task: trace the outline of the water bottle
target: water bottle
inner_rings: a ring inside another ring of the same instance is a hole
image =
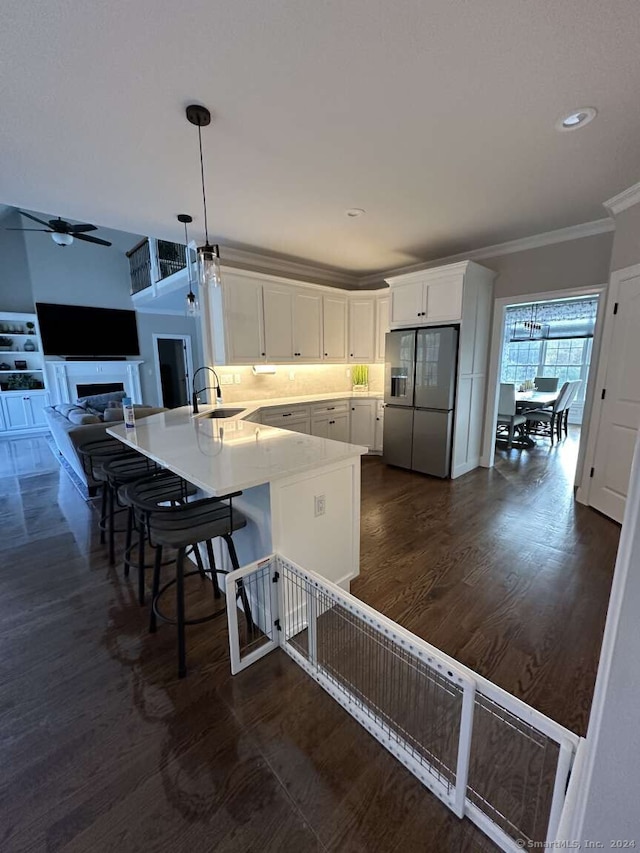
[[[125,397],[122,402],[124,422],[126,429],[135,429],[135,418],[132,400],[130,397]]]

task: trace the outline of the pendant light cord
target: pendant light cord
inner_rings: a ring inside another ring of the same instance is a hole
[[[204,171],[203,156],[201,134],[201,127],[198,122],[199,148],[200,158],[202,190],[203,200],[204,216],[205,238],[205,242],[207,246],[209,245],[208,236],[208,231],[207,210],[206,201],[205,184]]]

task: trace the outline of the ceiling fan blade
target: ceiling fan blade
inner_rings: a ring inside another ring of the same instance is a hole
[[[18,231],[38,232],[43,233],[54,233],[49,229],[37,229],[25,228],[27,229],[21,228],[6,228],[3,230]]]
[[[50,222],[44,221],[30,214],[20,210],[21,215],[26,217],[36,222],[49,228],[51,227]]]
[[[85,241],[91,243],[107,246],[112,246],[112,243],[99,238],[87,235],[81,234],[73,234],[74,239]]]
[[[97,226],[87,223],[79,223],[81,224],[72,225],[70,226],[69,233],[75,234],[97,230]]]

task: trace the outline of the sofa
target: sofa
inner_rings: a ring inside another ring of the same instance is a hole
[[[125,392],[112,392],[83,398],[72,404],[62,404],[46,407],[44,411],[47,423],[57,448],[64,461],[72,470],[91,496],[95,494],[97,484],[86,472],[77,451],[78,446],[93,438],[98,439],[103,436],[108,427],[123,420],[122,401]],[[135,418],[140,419],[166,410],[165,409],[134,404]]]

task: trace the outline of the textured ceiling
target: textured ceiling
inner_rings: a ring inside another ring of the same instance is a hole
[[[640,179],[640,50],[640,4],[635,0],[480,0],[268,0],[109,1],[105,2],[4,0],[0,34],[0,202],[138,233],[180,238],[175,213],[192,212],[196,237],[202,234],[196,130],[185,121],[183,107],[194,99],[212,108],[215,122],[203,131],[211,231],[221,243],[269,252],[365,274],[603,217],[602,201]],[[581,131],[559,134],[553,128],[559,115],[586,104],[598,107],[599,117]],[[350,221],[343,212],[351,206],[364,207],[368,215]]]

